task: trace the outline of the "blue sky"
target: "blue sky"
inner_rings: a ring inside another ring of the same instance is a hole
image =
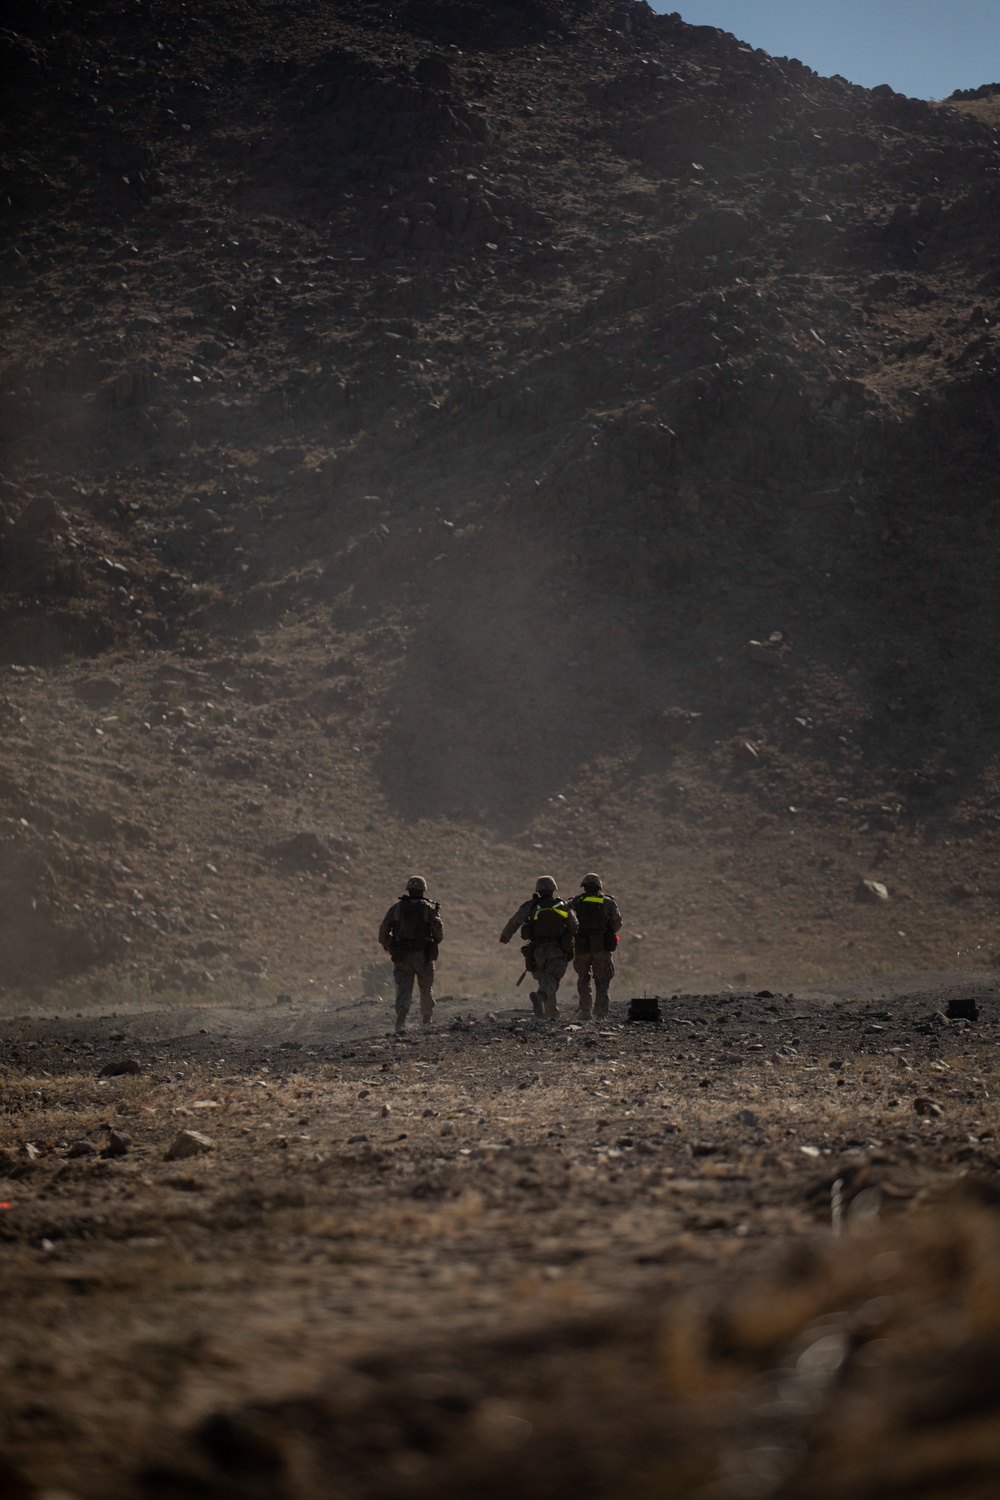
[[[652,0],[653,9],[660,12],[678,11],[688,23],[717,26],[774,55],[796,57],[823,75],[839,74],[868,88],[886,82],[899,92],[915,97],[941,99],[954,91],[1000,80],[1000,0]]]

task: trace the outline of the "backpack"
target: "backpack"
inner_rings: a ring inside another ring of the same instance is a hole
[[[579,923],[580,935],[602,934],[606,928],[605,901],[603,896],[584,896],[576,898],[574,903]]]
[[[422,944],[432,941],[432,926],[434,907],[423,897],[413,898],[404,896],[400,899],[398,916],[394,923],[393,935],[396,942],[409,942]]]
[[[567,931],[569,924],[569,916],[567,908],[555,897],[544,901],[539,901],[533,909],[530,919],[530,937],[535,941],[561,938]]]

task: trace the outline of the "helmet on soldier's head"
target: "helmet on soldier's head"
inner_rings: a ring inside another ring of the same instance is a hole
[[[603,883],[600,877],[595,873],[588,873],[582,878],[581,885],[583,889],[587,889],[592,888],[596,890],[603,890]]]
[[[417,876],[413,876],[407,882],[406,890],[410,893],[421,894],[427,891],[427,882],[423,877]]]
[[[557,884],[554,878],[550,876],[542,876],[537,879],[535,885],[536,893],[540,895],[547,895],[554,894],[557,889]]]

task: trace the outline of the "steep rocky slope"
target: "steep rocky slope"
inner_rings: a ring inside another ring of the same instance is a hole
[[[543,863],[568,883],[597,863],[627,909],[626,972],[636,983],[669,984],[710,972],[736,983],[785,973],[988,958],[997,909],[997,564],[995,550],[997,136],[990,98],[937,106],[851,86],[626,0],[382,5],[93,3],[16,6],[0,39],[0,188],[6,201],[0,398],[0,596],[3,981],[12,986],[128,974],[130,986],[304,986],[355,992],[374,923],[413,863],[448,903],[452,988],[499,985],[490,937]]]

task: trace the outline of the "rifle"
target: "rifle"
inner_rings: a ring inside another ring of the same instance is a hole
[[[532,970],[532,963],[534,946],[534,942],[529,940],[522,948],[521,950],[525,963],[525,969],[516,983],[516,987],[520,987],[523,980]]]

